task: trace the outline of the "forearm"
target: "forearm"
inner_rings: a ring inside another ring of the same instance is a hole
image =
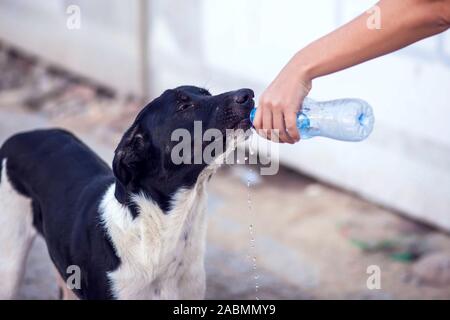
[[[292,59],[288,66],[297,69],[300,75],[307,76],[309,80],[344,69],[397,50],[422,39],[444,31],[450,27],[450,0],[381,0],[377,5],[379,9],[381,21],[380,29],[368,27],[368,20],[371,14],[365,13],[333,32],[321,38],[298,52]]]

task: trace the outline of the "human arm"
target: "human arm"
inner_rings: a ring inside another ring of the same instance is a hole
[[[319,39],[297,52],[263,93],[259,101],[258,110],[255,116],[254,125],[257,130],[266,129],[266,134],[259,132],[269,138],[273,138],[272,129],[279,129],[279,142],[296,143],[300,138],[296,123],[296,116],[304,99],[311,89],[313,79],[347,68],[394,51],[420,40],[447,30],[450,26],[450,0],[381,0],[376,5],[374,10],[378,10],[381,20],[380,29],[372,28],[368,21],[371,16],[367,13],[362,14],[348,23],[327,35]]]

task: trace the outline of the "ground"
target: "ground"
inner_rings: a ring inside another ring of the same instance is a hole
[[[321,299],[450,299],[450,236],[444,232],[408,219],[402,214],[369,202],[343,190],[325,184],[283,167],[276,176],[254,176],[258,168],[244,165],[223,166],[209,184],[207,254],[206,252],[207,299]],[[144,103],[137,98],[120,96],[91,82],[4,48],[0,45],[0,143],[13,133],[38,127],[59,126],[73,131],[109,162],[119,138]],[[19,298],[28,299],[58,299],[58,294],[53,268],[42,239],[38,239],[32,248]],[[380,271],[380,289],[369,289],[367,284],[372,268]],[[247,177],[251,178],[251,186],[247,186]]]

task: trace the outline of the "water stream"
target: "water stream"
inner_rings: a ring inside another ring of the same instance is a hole
[[[247,256],[251,261],[252,266],[251,273],[252,281],[254,281],[255,291],[255,296],[256,300],[259,300],[258,294],[259,290],[259,282],[258,284],[259,277],[257,268],[257,264],[255,238],[255,230],[254,219],[255,219],[252,206],[251,191],[251,183],[252,169],[249,169],[250,171],[247,177],[247,185],[248,191],[247,196],[247,200],[249,215],[249,229],[250,243],[249,252]]]

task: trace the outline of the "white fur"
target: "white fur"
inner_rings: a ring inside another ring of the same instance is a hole
[[[245,136],[240,136],[235,139],[228,140],[226,151],[220,156],[200,174],[194,187],[190,189],[181,189],[173,196],[172,210],[166,214],[150,199],[141,194],[135,195],[132,199],[138,206],[139,214],[134,220],[129,210],[118,202],[114,195],[115,187],[114,183],[107,191],[100,205],[103,221],[121,262],[118,269],[108,274],[116,298],[121,299],[203,299],[206,287],[204,265],[205,240],[206,236],[206,184],[209,178],[223,162],[226,156],[236,148],[236,144],[244,140]]]
[[[211,173],[212,169],[204,171],[193,188],[180,190],[174,197],[171,211],[165,214],[161,210],[154,202],[143,195],[134,195],[133,200],[138,206],[139,214],[134,220],[128,209],[120,204],[114,196],[115,185],[110,186],[101,204],[102,218],[112,242],[121,261],[119,268],[109,274],[115,297],[119,299],[200,299],[204,298],[205,286],[204,257],[206,228],[205,210],[206,198],[205,185],[207,178]]]
[[[201,173],[192,189],[181,189],[173,197],[172,210],[165,215],[153,201],[142,194],[135,195],[131,198],[137,205],[140,214],[133,220],[130,210],[118,202],[114,195],[115,184],[111,185],[105,194],[100,205],[101,218],[121,262],[118,269],[108,274],[112,287],[114,296],[119,299],[203,299],[205,292],[204,256],[206,231],[206,193],[205,186],[209,177],[213,174],[226,157],[235,148],[236,140],[228,144],[227,151]],[[0,235],[0,299],[11,298],[16,294],[23,274],[27,255],[36,233],[32,223],[31,200],[19,194],[12,186],[7,176],[6,159],[3,160],[0,185],[0,224],[3,228]]]
[[[0,232],[0,299],[11,299],[16,295],[23,275],[27,255],[34,238],[35,238],[36,232],[32,224],[31,200],[19,194],[13,187],[10,182],[6,171],[7,159],[4,159],[2,165],[0,188],[0,225],[2,229]]]

